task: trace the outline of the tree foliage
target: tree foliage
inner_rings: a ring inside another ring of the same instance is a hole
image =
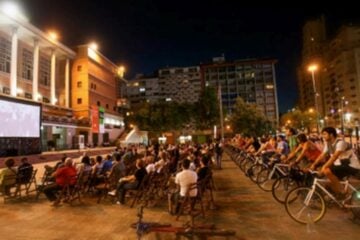
[[[262,111],[257,108],[255,104],[245,103],[241,97],[237,97],[234,109],[231,116],[229,120],[235,132],[259,136],[266,134],[273,130],[270,122],[263,113]]]
[[[219,106],[218,99],[215,88],[211,87],[206,87],[202,93],[200,95],[199,100],[195,105],[195,109],[196,125],[197,129],[203,130],[206,129],[210,129],[215,125],[219,123]]]
[[[132,122],[139,127],[139,129],[150,131],[160,132],[164,131],[173,130],[178,130],[182,128],[183,124],[187,123],[191,121],[192,109],[193,107],[189,104],[180,104],[173,102],[158,102],[150,104],[146,102],[136,110],[127,120],[128,122]]]
[[[310,130],[315,127],[316,127],[316,112],[312,110],[313,111],[302,111],[298,109],[293,109],[293,110],[286,113],[281,116],[280,120],[280,124],[283,126],[290,126],[296,129],[297,129],[306,130],[304,129]]]
[[[184,126],[195,128],[200,130],[212,128],[212,126],[217,124],[219,120],[219,108],[215,89],[208,87],[200,94],[199,101],[194,104],[186,103],[166,102],[164,101],[152,103],[144,103],[133,112],[133,114],[127,117],[126,121],[137,125],[140,129],[150,131],[160,132],[172,130],[180,130],[184,128]]]

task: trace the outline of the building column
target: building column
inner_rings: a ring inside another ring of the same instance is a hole
[[[70,104],[69,106],[69,91],[70,75],[70,62],[69,58],[66,59],[65,70],[65,107],[69,108]]]
[[[39,64],[39,43],[37,39],[35,39],[34,42],[33,59],[33,87],[32,91],[33,99],[34,101],[38,101],[38,82]]]
[[[17,95],[17,65],[18,61],[17,57],[18,51],[18,36],[17,32],[18,30],[17,28],[13,28],[12,36],[11,49],[11,59],[10,78],[10,95],[16,97]]]
[[[50,83],[51,95],[51,104],[55,105],[57,101],[56,97],[55,86],[55,80],[56,62],[56,57],[55,50],[52,50],[51,57],[51,79]]]

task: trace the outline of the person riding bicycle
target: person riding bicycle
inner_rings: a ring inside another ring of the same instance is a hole
[[[337,194],[339,198],[343,198],[346,196],[346,192],[341,186],[340,182],[344,177],[352,175],[356,175],[360,170],[360,163],[358,158],[355,154],[351,148],[351,145],[342,139],[337,137],[337,133],[335,128],[331,127],[325,127],[321,133],[324,140],[325,144],[323,151],[321,154],[310,167],[311,170],[314,170],[318,163],[325,159],[328,154],[329,158],[322,167],[320,173],[325,175],[329,180],[331,189]]]
[[[301,133],[296,136],[297,141],[299,144],[296,148],[295,150],[290,153],[285,161],[285,162],[289,162],[291,159],[295,158],[295,161],[291,162],[291,166],[296,164],[303,163],[302,161],[305,157],[307,163],[301,164],[301,168],[305,167],[309,162],[313,162],[321,155],[321,151],[315,143],[308,139],[306,135],[303,133]]]

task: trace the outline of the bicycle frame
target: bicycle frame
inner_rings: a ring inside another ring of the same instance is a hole
[[[275,164],[268,177],[268,179],[272,179],[273,175],[274,175],[276,170],[282,174],[282,176],[285,176],[289,173],[287,173],[281,168],[283,167],[287,167],[285,168],[290,169],[290,165],[288,164],[279,163]]]
[[[304,203],[307,207],[308,206],[312,197],[314,192],[318,189],[319,189],[328,196],[332,200],[336,203],[341,207],[349,208],[353,208],[360,207],[360,205],[349,205],[344,203],[347,199],[343,200],[345,201],[340,201],[336,199],[334,195],[327,190],[323,185],[330,182],[328,179],[325,179],[315,178],[313,184],[311,188],[311,190],[306,197]],[[343,181],[340,181],[340,185],[344,185],[344,189],[346,190],[350,188],[351,189],[351,193],[356,192],[357,192],[356,188],[352,185],[351,186],[350,182],[347,180]],[[352,193],[350,196],[351,197]]]

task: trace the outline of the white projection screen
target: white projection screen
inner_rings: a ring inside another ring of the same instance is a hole
[[[41,113],[41,109],[40,105],[32,104],[20,101],[10,101],[0,97],[0,137],[5,137],[36,138],[40,138]]]

